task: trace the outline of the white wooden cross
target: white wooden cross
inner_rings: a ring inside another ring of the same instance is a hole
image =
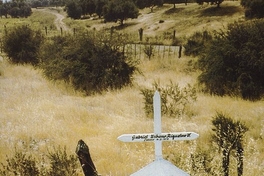
[[[160,95],[158,91],[156,91],[153,98],[154,118],[154,133],[133,134],[124,134],[118,137],[119,140],[125,142],[149,142],[154,141],[155,145],[155,160],[163,159],[162,158],[162,141],[166,141],[187,140],[191,140],[196,139],[199,135],[199,134],[192,132],[182,132],[162,133],[161,130],[161,104]]]

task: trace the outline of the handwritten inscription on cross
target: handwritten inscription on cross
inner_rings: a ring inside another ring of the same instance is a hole
[[[154,142],[155,144],[155,159],[158,160],[158,159],[162,159],[162,141],[166,141],[187,140],[191,140],[195,139],[200,135],[194,132],[178,132],[166,133],[162,133],[161,126],[161,102],[160,95],[158,91],[156,91],[153,98],[154,118],[154,133],[133,134],[124,134],[118,137],[118,140],[125,142]]]

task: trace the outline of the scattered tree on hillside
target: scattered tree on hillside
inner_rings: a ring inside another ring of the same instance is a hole
[[[246,17],[252,18],[256,17],[257,18],[263,18],[264,16],[264,1],[262,0],[241,0],[241,5],[246,9],[245,14]]]
[[[27,17],[31,15],[32,13],[32,11],[30,6],[24,5],[26,6],[21,6],[20,9],[19,16],[22,17]]]
[[[164,2],[162,1],[164,0],[143,0],[145,1],[139,0],[133,0],[138,8],[141,9],[145,8],[147,7],[151,9],[151,12],[153,12],[153,8],[156,6],[162,6]]]
[[[103,14],[103,9],[105,5],[110,1],[108,0],[83,0],[77,1],[71,0],[73,1],[69,1],[66,5],[66,9],[68,16],[74,19],[80,19],[83,14],[84,16],[88,14],[91,15],[95,13],[99,16],[100,19]]]
[[[33,8],[42,7],[43,6],[41,1],[39,0],[35,0],[31,1],[31,7]]]
[[[114,1],[109,1],[107,5],[105,5],[103,10],[104,18],[106,22],[114,21],[115,22],[120,21],[120,24],[123,25],[123,21],[129,18],[137,18],[139,14],[139,12],[136,6],[132,0],[112,0]]]
[[[251,100],[259,100],[264,94],[264,63],[264,39],[264,20],[256,20],[242,23],[237,22],[229,25],[227,32],[222,32],[217,34],[210,43],[203,55],[201,55],[198,61],[198,65],[202,72],[199,78],[199,82],[205,85],[205,91],[219,96],[228,95],[236,95],[240,96],[244,99]]]
[[[103,14],[103,7],[107,4],[108,0],[95,0],[95,5],[96,9],[95,7],[95,12],[99,17],[100,19]]]
[[[173,8],[175,9],[176,8],[176,4],[185,3],[186,6],[187,4],[187,0],[164,0],[164,3],[172,4],[175,6]]]
[[[46,7],[50,6],[51,7],[56,6],[54,7],[61,6],[65,6],[65,5],[67,1],[68,0],[29,0],[30,3],[32,8],[42,7]],[[22,0],[24,1],[26,0]]]
[[[0,3],[0,13],[1,17],[4,16],[7,18],[7,15],[9,15],[13,18],[23,17],[27,17],[31,15],[32,13],[32,11],[30,5],[24,2],[18,2],[20,3],[13,1],[15,2],[12,2]]]
[[[73,1],[69,1],[66,5],[66,9],[68,16],[74,19],[80,19],[83,14],[84,16],[88,14],[91,15],[95,13],[99,16],[100,19],[103,14],[103,7],[110,1],[108,0],[83,0],[77,1],[71,0]]]
[[[63,6],[65,5],[65,1],[63,0],[57,1],[41,0],[31,0],[31,4],[32,8],[43,7],[52,6],[56,6],[60,5]]]
[[[71,18],[76,19],[80,19],[82,14],[82,8],[77,2],[73,1],[69,1],[66,5],[66,9],[67,15]]]
[[[13,18],[23,17],[27,17],[31,15],[32,13],[31,7],[25,4],[24,5],[20,5],[19,7],[17,6],[13,7],[8,11],[9,15]]]
[[[18,26],[8,30],[3,39],[3,49],[9,58],[9,59],[12,63],[19,64],[29,63],[33,65],[35,65],[39,62],[38,58],[38,54],[40,49],[40,46],[43,40],[43,37],[40,30],[36,31],[33,30],[29,27],[25,25],[21,25],[23,26]]]
[[[237,170],[238,176],[242,176],[243,174],[243,161],[244,153],[243,144],[242,146],[244,134],[248,129],[246,126],[239,121],[235,121],[229,117],[228,117],[221,113],[217,113],[217,114],[212,121],[213,127],[214,125],[213,131],[215,132],[212,137],[213,141],[217,143],[222,152],[222,167],[224,174],[224,176],[228,176],[229,175],[229,171],[230,155],[232,150],[235,150],[237,159]]]
[[[13,18],[18,18],[19,17],[19,13],[20,9],[18,7],[14,7],[9,10],[9,15]]]
[[[10,5],[9,7],[6,3],[2,3],[1,5],[0,3],[0,14],[2,19],[2,16],[5,16],[7,18],[9,8],[10,10]]]
[[[93,15],[91,14],[95,13],[96,5],[95,6],[95,1],[93,0],[80,0],[78,3],[82,9],[82,15],[88,15],[86,14]]]
[[[201,5],[205,2],[208,3],[210,3],[212,5],[216,4],[219,9],[220,5],[224,0],[196,0],[197,3]]]

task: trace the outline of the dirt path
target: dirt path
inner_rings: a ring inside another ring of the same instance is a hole
[[[54,23],[59,31],[62,27],[62,30],[67,31],[71,29],[63,22],[63,20],[65,17],[65,16],[56,12],[50,10],[46,11],[53,14],[57,17],[56,18],[54,22]]]
[[[64,31],[69,31],[70,29],[63,21],[63,20],[65,17],[65,15],[61,14],[58,12],[56,11],[58,10],[47,9],[49,8],[46,8],[42,9],[36,9],[47,13],[48,13],[52,14],[56,16],[56,19],[54,21],[55,27],[56,25],[57,30],[61,30],[62,29]]]

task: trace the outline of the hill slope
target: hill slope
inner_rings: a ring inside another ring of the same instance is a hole
[[[175,29],[178,37],[182,37],[187,36],[191,34],[196,31],[205,30],[217,30],[224,27],[229,23],[239,20],[243,20],[244,10],[239,1],[225,1],[221,4],[221,8],[216,8],[216,6],[206,5],[201,6],[196,3],[189,3],[188,5],[182,4],[178,4],[174,10],[173,5],[166,4],[162,7],[154,8],[153,13],[150,13],[150,9],[147,8],[140,11],[140,16],[136,19],[129,19],[125,21],[124,27],[118,28],[118,24],[114,23],[104,23],[100,20],[89,20],[85,22],[91,27],[89,28],[94,28],[97,30],[108,28],[114,26],[118,29],[122,30],[122,32],[132,33],[136,33],[140,28],[144,29],[144,34],[148,36],[153,36],[162,35],[166,32],[171,32]],[[165,21],[160,24],[160,20]]]
[[[41,71],[27,65],[10,65],[5,59],[0,61],[1,74],[0,79],[0,162],[5,162],[5,155],[12,156],[15,148],[34,155],[38,158],[45,158],[48,150],[55,146],[66,146],[69,153],[74,154],[75,148],[79,139],[83,139],[88,145],[93,159],[99,173],[105,176],[127,176],[149,163],[154,159],[153,143],[124,143],[117,140],[118,136],[125,133],[144,133],[153,132],[153,120],[145,117],[143,98],[139,91],[142,86],[151,87],[153,82],[157,81],[164,85],[172,81],[184,86],[188,83],[195,84],[198,72],[186,72],[188,62],[194,59],[184,56],[180,59],[170,58],[162,60],[156,57],[151,60],[141,59],[140,69],[144,73],[136,75],[134,85],[118,91],[110,91],[103,94],[86,97],[79,92],[74,91],[71,87],[59,82],[50,82],[43,77]],[[174,162],[180,168],[190,173],[193,168],[192,158],[197,151],[208,153],[209,161],[216,176],[220,169],[221,158],[216,146],[210,142],[210,136],[212,132],[211,118],[218,112],[224,112],[234,118],[243,121],[249,128],[244,141],[245,148],[244,167],[244,175],[262,175],[264,171],[264,153],[263,149],[264,127],[264,114],[263,101],[252,102],[230,97],[216,97],[199,93],[196,102],[188,106],[188,115],[181,117],[162,117],[162,132],[191,131],[197,132],[200,136],[197,140],[190,142],[163,142],[163,157]],[[161,35],[166,31],[176,29],[178,35],[183,37],[197,30],[204,29],[216,30],[230,22],[241,19],[244,14],[237,2],[227,2],[223,3],[222,11],[227,6],[227,10],[236,9],[227,15],[220,15],[224,12],[215,11],[211,6],[200,6],[196,4],[178,5],[176,11],[167,5],[159,9],[155,9],[153,13],[148,13],[148,9],[144,9],[138,19],[128,20],[123,30],[136,33],[141,26],[148,35]],[[88,24],[89,28],[103,29],[116,23],[102,23],[98,20],[83,20],[79,22]],[[236,175],[236,161],[232,154],[231,160],[230,175]],[[162,18],[165,23],[157,23]],[[200,176],[207,175],[201,172]],[[180,14],[184,17],[179,18]]]

